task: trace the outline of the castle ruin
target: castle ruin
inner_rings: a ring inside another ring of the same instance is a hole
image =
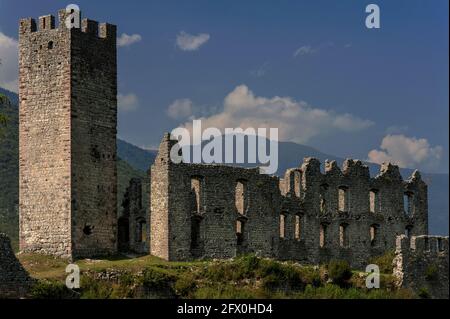
[[[176,142],[170,139],[170,135],[166,134],[161,143],[158,155],[151,169],[151,230],[150,253],[168,260],[189,260],[197,258],[227,258],[246,253],[256,253],[263,256],[314,264],[325,263],[332,259],[346,259],[354,268],[366,267],[368,260],[396,247],[396,236],[403,234],[414,236],[428,233],[427,187],[417,170],[407,181],[402,180],[398,167],[390,164],[383,165],[377,177],[370,177],[369,170],[361,161],[345,160],[342,171],[334,161],[325,163],[325,173],[321,172],[319,161],[313,158],[306,158],[300,167],[287,170],[283,178],[261,174],[258,168],[251,169],[220,165],[189,164],[185,163],[175,164],[170,159],[170,150]]]
[[[396,279],[396,286],[404,288],[411,288],[418,292],[422,298],[449,298],[449,238],[438,236],[413,236],[409,239],[406,235],[402,235],[397,238],[393,273]]]
[[[66,11],[62,9],[59,13],[59,27],[55,28],[55,18],[50,15],[39,17],[38,27],[33,18],[21,19],[19,35],[20,159],[20,249],[24,252],[34,252],[72,258],[90,257],[130,251],[154,255],[169,261],[179,261],[203,258],[230,258],[241,254],[254,253],[261,256],[312,264],[325,263],[332,259],[346,259],[352,267],[363,269],[371,258],[397,248],[398,258],[400,285],[408,285],[407,273],[414,273],[419,250],[401,244],[410,239],[417,245],[428,232],[427,186],[416,170],[408,180],[402,180],[398,167],[388,163],[383,165],[378,175],[371,178],[368,167],[360,161],[347,159],[341,170],[334,161],[326,162],[323,171],[317,159],[307,157],[299,167],[287,170],[282,178],[261,174],[258,168],[251,169],[221,165],[174,163],[170,160],[170,151],[175,142],[167,133],[161,142],[158,154],[149,174],[151,189],[149,193],[150,207],[144,207],[142,202],[142,181],[132,179],[122,202],[123,209],[120,216],[117,211],[117,170],[116,166],[117,96],[116,29],[114,25],[82,19],[80,29],[65,27]],[[444,247],[448,271],[448,238]],[[396,242],[397,236],[403,236],[399,246]]]
[[[39,17],[38,26],[33,18],[20,19],[19,34],[19,118],[19,172],[20,249],[66,257],[85,257],[95,255],[112,254],[117,251],[117,180],[116,157],[117,101],[116,30],[114,25],[83,19],[80,28],[67,28],[65,21],[68,13],[62,9],[59,13],[59,27],[55,28],[55,17],[48,15]]]

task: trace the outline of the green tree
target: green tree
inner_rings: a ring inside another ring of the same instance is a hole
[[[1,108],[0,111],[0,138],[6,125],[8,120],[7,116],[1,113]],[[0,106],[1,106],[4,100],[5,98],[6,100],[6,96],[0,94]]]
[[[7,119],[6,115],[2,114],[0,109],[0,136],[1,138],[2,129],[6,126],[7,120]],[[0,95],[0,105],[4,103],[4,101],[8,98],[5,95],[1,94]],[[0,66],[2,65],[2,61],[0,58]]]

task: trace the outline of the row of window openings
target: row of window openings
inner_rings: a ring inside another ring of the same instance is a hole
[[[438,238],[437,241],[437,245],[436,249],[440,252],[444,251],[445,249],[444,247],[442,238]],[[428,238],[425,238],[425,241],[424,246],[425,246],[424,250],[428,252],[431,251],[431,246]]]
[[[191,226],[191,248],[198,248],[200,240],[200,227],[201,219],[193,216]],[[341,224],[339,227],[339,238],[340,246],[344,248],[349,247],[348,230],[348,224]],[[245,222],[239,219],[236,222],[236,233],[237,245],[242,245],[244,242],[244,232]],[[328,238],[327,237],[328,224],[320,224],[320,248],[326,247]],[[371,246],[376,246],[378,237],[379,225],[371,225],[369,230]],[[295,219],[294,238],[297,240],[301,240],[301,217],[296,214]],[[282,214],[280,216],[280,238],[285,239],[286,237],[286,215]],[[409,225],[405,230],[405,235],[409,237],[413,228]],[[439,241],[439,247],[442,247],[442,243]],[[440,251],[443,248],[439,248]]]
[[[347,187],[340,187],[338,193],[338,211],[348,212],[350,209],[349,191]],[[369,193],[369,212],[374,213],[379,212],[381,209],[380,205],[379,192],[376,190],[371,190]],[[410,192],[406,192],[403,197],[403,204],[404,210],[407,215],[412,215],[414,211],[414,195]],[[324,195],[321,191],[320,198],[320,212],[326,212],[327,208],[327,203]],[[327,190],[327,186],[322,186],[322,190]]]
[[[239,214],[244,215],[246,211],[248,206],[248,202],[247,189],[246,181],[237,181],[235,189],[235,203],[236,209]],[[193,206],[194,212],[199,213],[201,212],[201,208],[202,196],[201,192],[203,179],[200,177],[191,177],[191,189],[193,197],[193,202],[194,200]]]
[[[348,232],[348,224],[341,224],[339,227],[339,241],[341,247],[349,247]],[[320,224],[320,247],[325,247],[327,243],[327,236],[328,224]],[[371,246],[375,246],[377,240],[379,229],[379,225],[371,225],[369,230]],[[301,216],[295,216],[294,238],[297,240],[301,240]],[[280,238],[285,239],[286,237],[286,215],[281,214],[279,223],[280,227]],[[409,226],[405,228],[405,235],[409,238],[413,227]]]
[[[238,213],[244,214],[248,204],[247,191],[247,186],[245,181],[238,181],[235,190],[235,202]],[[340,187],[338,194],[338,207],[339,211],[348,212],[350,207],[349,202],[349,191],[347,187]],[[376,189],[369,192],[369,208],[370,212],[375,213],[380,211],[380,206],[379,193]],[[191,182],[191,186],[195,194],[196,200],[196,207],[198,213],[200,210],[200,198],[201,178],[192,178]],[[412,214],[414,209],[413,200],[413,193],[408,192],[404,194],[404,210],[408,215]],[[322,191],[320,195],[320,208],[321,212],[326,212],[327,207],[327,203],[323,192],[327,190],[328,186],[326,185],[321,185]],[[296,192],[296,196],[301,194]],[[295,187],[296,190],[299,187]]]

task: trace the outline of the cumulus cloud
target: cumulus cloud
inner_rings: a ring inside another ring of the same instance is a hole
[[[224,101],[223,110],[210,116],[196,118],[202,120],[202,128],[215,127],[219,129],[223,132],[225,128],[240,128],[244,129],[251,128],[278,128],[279,138],[281,140],[302,143],[308,142],[313,137],[325,135],[340,131],[347,132],[355,132],[360,131],[373,125],[373,122],[361,119],[350,114],[338,114],[332,111],[312,107],[305,102],[301,101],[296,101],[289,97],[279,97],[277,96],[269,98],[255,96],[253,92],[245,85],[240,85],[227,95]],[[191,130],[192,123],[186,122],[183,126]]]
[[[18,41],[15,39],[7,36],[1,32],[0,33],[0,86],[6,89],[14,92],[18,92]]]
[[[368,160],[375,163],[380,164],[384,162],[393,162],[401,167],[412,168],[420,168],[432,170],[437,168],[439,165],[443,154],[443,150],[442,146],[431,146],[427,139],[423,138],[408,137],[402,134],[398,134],[396,135],[388,135],[384,137],[380,146],[380,150],[375,149],[369,152],[368,156]]]
[[[123,32],[121,36],[117,38],[117,44],[119,47],[123,47],[132,45],[133,44],[141,41],[142,39],[141,35],[137,34],[127,35],[129,34],[124,33]]]
[[[188,118],[193,115],[193,104],[191,100],[189,99],[177,99],[170,105],[169,106],[167,110],[167,114],[170,118],[179,120]]]
[[[196,51],[210,39],[210,35],[206,33],[201,33],[197,35],[193,35],[182,31],[177,35],[176,42],[176,44],[178,48],[184,51]]]
[[[131,112],[137,110],[139,106],[139,100],[135,93],[123,94],[119,93],[117,97],[118,101],[118,107],[119,111],[126,112]]]

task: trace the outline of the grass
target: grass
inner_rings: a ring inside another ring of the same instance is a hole
[[[328,282],[328,265],[317,267],[301,265],[293,262],[283,262],[247,255],[230,260],[182,262],[168,262],[153,256],[144,256],[136,258],[129,258],[125,256],[115,256],[111,258],[98,260],[86,259],[75,261],[82,271],[81,288],[74,294],[69,294],[64,287],[65,268],[69,261],[46,256],[31,254],[24,254],[17,256],[32,276],[40,280],[33,292],[33,298],[78,298],[95,299],[150,298],[191,298],[195,299],[214,298],[236,299],[273,298],[320,299],[324,298],[341,299],[365,299],[416,298],[410,290],[397,289],[392,285],[392,274],[383,274],[381,278],[381,289],[368,290],[365,286],[364,273],[352,272],[345,288]],[[103,278],[108,273],[108,279]]]

